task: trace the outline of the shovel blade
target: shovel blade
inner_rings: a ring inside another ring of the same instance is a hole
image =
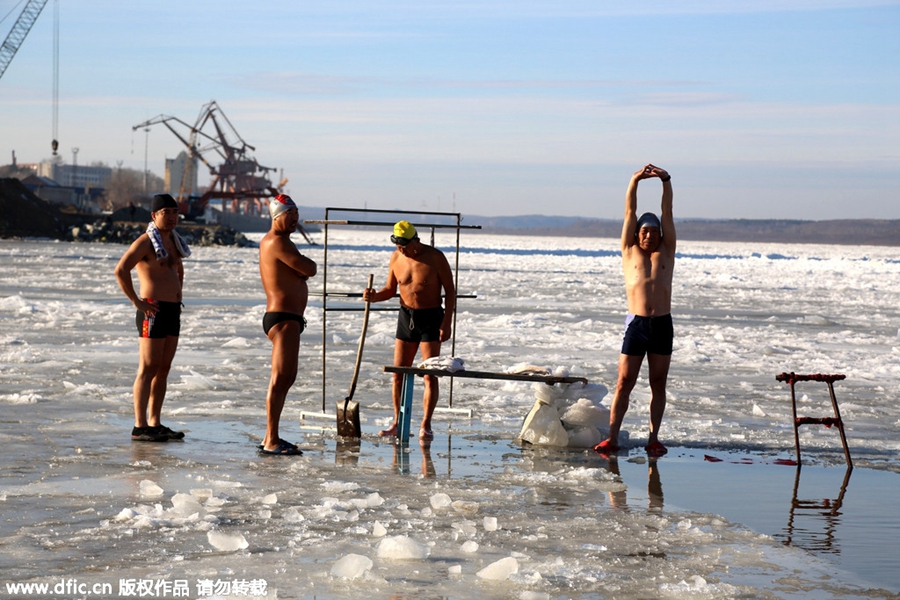
[[[361,432],[359,410],[359,403],[354,401],[345,400],[337,403],[337,432],[339,436],[350,438],[361,438]]]

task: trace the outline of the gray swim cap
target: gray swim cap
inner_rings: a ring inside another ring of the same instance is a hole
[[[648,212],[641,215],[637,220],[636,233],[645,227],[654,227],[660,230],[660,233],[662,233],[661,223],[658,217],[654,213]]]

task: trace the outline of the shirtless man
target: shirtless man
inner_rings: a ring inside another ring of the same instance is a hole
[[[136,309],[136,324],[139,335],[139,366],[133,386],[135,421],[131,440],[157,442],[184,438],[184,432],[176,432],[161,424],[161,411],[167,387],[167,379],[179,340],[182,293],[184,274],[182,259],[191,253],[174,230],[178,221],[177,203],[169,194],[154,196],[151,205],[151,222],[147,231],[131,244],[116,266],[115,275],[120,287]],[[140,295],[135,291],[131,272],[136,269],[139,278]]]
[[[648,164],[632,176],[627,192],[621,243],[628,309],[625,334],[618,365],[618,377],[616,391],[611,405],[609,437],[595,446],[597,452],[607,455],[618,451],[618,436],[645,353],[647,357],[651,390],[649,439],[645,448],[652,456],[661,456],[668,451],[658,439],[658,435],[666,405],[666,384],[673,346],[673,330],[671,312],[672,282],[676,249],[676,237],[673,214],[673,195],[670,175],[661,168]],[[640,180],[658,177],[662,183],[661,219],[651,212],[637,217],[637,190]]]
[[[259,263],[260,275],[267,299],[266,312],[263,319],[263,330],[272,343],[271,374],[266,400],[267,424],[266,433],[262,443],[258,448],[260,453],[270,455],[301,455],[301,451],[296,445],[282,440],[279,435],[279,424],[288,391],[295,381],[297,375],[300,337],[306,325],[304,314],[308,299],[307,279],[317,274],[317,264],[300,253],[289,237],[296,231],[299,221],[299,212],[293,200],[288,195],[280,194],[269,203],[269,211],[272,218],[271,228],[262,239],[259,246]]]
[[[414,226],[406,221],[399,221],[394,227],[391,241],[397,246],[390,259],[388,279],[385,287],[376,292],[372,287],[363,291],[363,299],[369,302],[379,302],[392,299],[400,288],[400,308],[394,353],[394,366],[411,366],[420,346],[423,360],[439,355],[442,342],[450,340],[452,319],[456,304],[456,295],[452,271],[444,254],[435,248],[421,243]],[[424,376],[424,413],[418,438],[427,441],[433,439],[431,419],[438,401],[439,390],[437,377]],[[392,426],[380,432],[380,436],[397,436],[401,399],[402,375],[394,373],[392,384],[392,396],[394,408],[394,422]],[[444,295],[444,306],[441,305],[441,291]]]

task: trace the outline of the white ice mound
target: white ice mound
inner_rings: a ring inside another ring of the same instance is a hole
[[[236,337],[221,345],[224,348],[236,348],[243,349],[251,347],[251,343],[245,338],[241,337]]]
[[[610,413],[604,406],[599,406],[592,401],[586,398],[579,398],[575,403],[567,407],[560,416],[560,420],[567,426],[573,427],[583,427],[592,426],[597,428],[608,426]]]
[[[341,577],[347,579],[356,579],[365,575],[367,571],[371,570],[374,564],[372,560],[365,556],[356,554],[348,554],[337,561],[333,566],[331,570],[331,574],[337,577]]]
[[[216,385],[210,378],[191,370],[189,375],[181,375],[181,380],[177,387],[186,389],[192,391],[205,391],[218,389]]]
[[[507,557],[494,562],[483,569],[477,572],[477,576],[483,579],[499,581],[506,580],[513,574],[518,573],[518,561],[513,557]]]
[[[598,384],[564,384],[549,386],[543,383],[536,382],[531,386],[535,390],[536,402],[526,417],[519,435],[520,440],[534,445],[551,446],[592,447],[604,439],[608,432],[609,410],[600,403],[609,391],[605,386]],[[557,367],[553,374],[559,376],[565,376],[566,370]]]
[[[377,550],[377,557],[398,560],[420,560],[428,557],[428,549],[423,545],[408,537],[402,536],[385,537],[378,545]]]
[[[215,530],[209,530],[207,534],[209,544],[217,550],[224,552],[232,552],[246,548],[250,545],[241,533],[230,534]]]

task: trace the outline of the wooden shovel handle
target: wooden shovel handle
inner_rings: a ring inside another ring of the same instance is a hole
[[[358,349],[354,371],[350,387],[349,393],[346,399],[347,401],[351,400],[354,394],[358,380],[368,323],[371,303],[366,301],[363,319],[362,332],[359,340]],[[373,274],[369,274],[368,278],[367,289],[371,288],[373,284]]]

